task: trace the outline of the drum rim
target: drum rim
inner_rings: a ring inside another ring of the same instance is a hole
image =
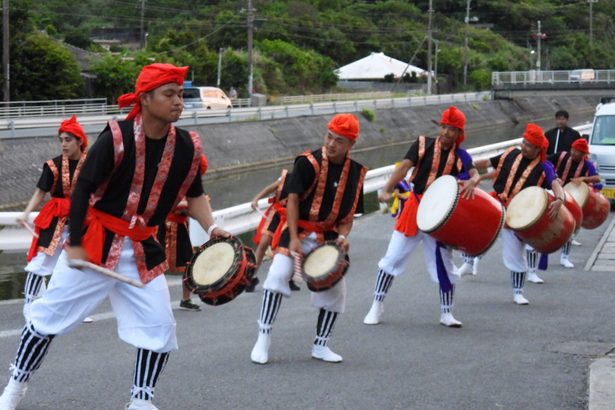
[[[511,199],[511,203],[521,192],[530,188],[538,188],[542,194],[546,199],[543,206],[541,210],[536,217],[526,224],[524,226],[512,228],[507,220],[506,224],[513,230],[522,231],[531,227],[543,217],[546,210],[550,202],[549,199],[549,193],[543,188],[536,186],[530,186],[520,191],[516,196]],[[508,217],[508,212],[506,214]],[[510,202],[509,205],[510,208]]]
[[[241,249],[244,247],[240,239],[234,236],[224,238],[212,238],[199,247],[197,251],[193,255],[190,262],[187,264],[184,276],[184,281],[193,293],[202,293],[206,291],[215,291],[220,290],[221,286],[227,282],[226,278],[227,278],[230,272],[236,272],[237,266],[242,263],[243,257],[233,261],[233,270],[229,269],[225,274],[209,285],[202,285],[195,282],[192,275],[192,271],[194,263],[200,254],[206,249],[220,242],[231,243],[234,249],[236,244]]]
[[[434,232],[439,229],[445,224],[446,224],[451,217],[460,199],[460,188],[457,178],[451,175],[442,175],[437,179],[444,177],[450,177],[455,179],[456,193],[455,199],[453,201],[444,218],[434,227],[428,230],[424,230],[419,227],[420,230],[426,233],[430,233]],[[417,211],[417,227],[418,225],[418,209]],[[438,180],[436,179],[434,183]],[[430,187],[434,184],[432,183]]]
[[[335,267],[340,265],[340,260],[345,260],[346,256],[346,252],[339,246],[338,246],[336,241],[330,240],[319,245],[306,254],[301,264],[301,276],[308,284],[310,280],[316,280],[324,276],[325,274],[317,276],[310,276],[305,273],[304,267],[305,263],[309,257],[311,255],[318,249],[320,249],[326,246],[332,246],[336,248],[339,252],[338,258],[337,258]]]

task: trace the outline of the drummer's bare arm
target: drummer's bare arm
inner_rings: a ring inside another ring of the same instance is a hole
[[[471,199],[475,196],[473,190],[480,182],[480,176],[476,168],[472,168],[468,171],[471,177],[468,181],[463,181],[463,188],[461,192],[463,198],[467,199]]]
[[[272,183],[264,188],[252,199],[251,204],[252,209],[257,209],[258,207],[258,202],[259,200],[268,196],[276,192],[277,188],[280,182],[276,180],[276,181]]]
[[[564,202],[565,194],[563,189],[560,184],[557,180],[553,180],[551,187],[554,193],[556,198],[549,206],[549,216],[554,219],[558,214],[560,208]]]
[[[27,223],[30,212],[39,206],[43,200],[46,194],[47,193],[39,188],[37,188],[34,193],[21,216],[17,217],[17,222],[22,224]]]
[[[391,195],[394,189],[398,182],[402,180],[407,174],[410,169],[414,166],[413,162],[405,158],[395,169],[393,173],[385,185],[382,192],[380,193],[378,198],[380,202],[386,202],[391,199]]]
[[[487,169],[490,165],[490,159],[488,158],[483,158],[485,159],[480,159],[474,160],[474,165],[477,169],[482,170],[487,170]]]
[[[489,179],[491,180],[495,178],[496,172],[496,171],[494,168],[492,171],[488,172],[485,173],[480,176],[480,179],[481,181]]]
[[[205,194],[195,197],[187,197],[188,207],[190,216],[194,219],[208,232],[211,237],[228,237],[232,235],[217,226],[216,227],[209,199]]]
[[[286,209],[287,217],[287,224],[290,237],[289,251],[294,252],[301,253],[301,243],[298,236],[298,224],[297,226],[299,215],[299,195],[295,193],[289,193],[287,201]]]
[[[578,183],[584,182],[587,183],[599,183],[601,182],[600,177],[599,175],[595,175],[591,176],[586,176],[574,178],[572,180],[573,182]]]

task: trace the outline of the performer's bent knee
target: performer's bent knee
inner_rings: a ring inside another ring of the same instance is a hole
[[[313,306],[319,309],[321,308],[330,311],[338,313],[344,313],[346,300],[346,287],[345,278],[342,278],[338,283],[331,288],[321,292],[311,292],[311,301]]]
[[[289,297],[291,293],[289,285],[289,281],[292,276],[293,270],[293,259],[280,253],[276,253],[268,272],[267,277],[263,285],[263,289],[269,290],[275,292],[282,293],[284,296]]]

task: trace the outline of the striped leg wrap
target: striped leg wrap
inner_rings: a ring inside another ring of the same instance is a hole
[[[538,255],[536,251],[534,249],[528,250],[530,249],[526,249],[526,253],[528,266],[528,271],[531,273],[535,273],[537,268],[538,259]]]
[[[374,296],[374,300],[382,303],[393,281],[394,276],[387,273],[384,270],[380,269],[377,278],[375,286]]]
[[[137,356],[135,365],[133,386],[131,390],[131,394],[132,398],[147,400],[152,400],[154,396],[154,392],[157,381],[165,366],[169,357],[169,352],[157,353],[150,350],[138,348],[137,352]]]
[[[462,255],[465,263],[469,264],[470,265],[474,265],[474,257],[468,255],[464,253]]]
[[[321,346],[327,346],[330,337],[336,320],[339,313],[326,310],[321,308],[319,313],[316,331],[317,335],[314,341],[314,345]]]
[[[454,288],[455,290],[454,284],[449,292],[443,292],[441,288],[439,288],[441,313],[451,313],[451,310],[453,306]]]
[[[38,275],[31,272],[27,272],[26,282],[24,287],[25,303],[31,303],[38,295],[41,289],[41,287],[45,280],[44,276]]]
[[[511,271],[511,277],[514,294],[523,294],[523,290],[526,273],[524,272],[517,272]]]
[[[270,334],[271,330],[271,327],[275,320],[278,312],[281,305],[283,295],[277,292],[273,292],[269,290],[264,290],[260,316],[259,323],[259,331],[264,334]]]
[[[568,241],[561,249],[561,254],[566,257],[568,257],[570,253],[570,251],[571,241]]]
[[[21,338],[14,364],[11,365],[12,376],[15,381],[20,382],[28,382],[31,376],[41,365],[43,360],[47,353],[50,344],[54,336],[53,335],[45,336],[38,333],[31,324],[27,324],[24,328],[21,334]]]

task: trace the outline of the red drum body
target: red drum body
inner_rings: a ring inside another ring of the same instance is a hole
[[[605,222],[608,217],[610,210],[610,204],[608,199],[603,196],[600,192],[596,191],[585,183],[576,183],[570,182],[564,186],[564,189],[573,196],[581,208],[583,213],[583,220],[582,227],[588,229],[595,229]]]
[[[569,210],[573,217],[575,221],[575,228],[574,233],[577,233],[581,227],[583,222],[583,212],[580,206],[571,194],[564,190],[565,195],[565,199],[564,206]]]
[[[555,198],[545,190],[539,187],[534,186],[523,189],[510,201],[506,215],[506,223],[509,228],[515,231],[518,237],[541,253],[552,253],[559,249],[569,240],[575,229],[575,220],[570,211],[564,206],[560,207],[557,217],[552,220],[548,215],[548,206]]]
[[[332,287],[341,280],[347,271],[349,266],[349,259],[346,253],[333,241],[328,241],[309,252],[304,259],[302,265],[302,276],[310,290],[316,292],[324,291]]]
[[[255,271],[255,256],[252,249],[244,246],[238,238],[233,237],[229,238],[221,238],[209,240],[196,251],[187,267],[183,280],[192,293],[197,294],[204,303],[215,306],[224,304],[236,298],[250,283]]]
[[[417,227],[444,244],[460,250],[471,256],[477,256],[486,252],[496,240],[505,219],[505,210],[501,203],[479,188],[474,188],[474,198],[469,200],[464,199],[461,194],[461,188],[454,176],[446,175],[440,177],[433,182],[423,195],[417,211]]]

